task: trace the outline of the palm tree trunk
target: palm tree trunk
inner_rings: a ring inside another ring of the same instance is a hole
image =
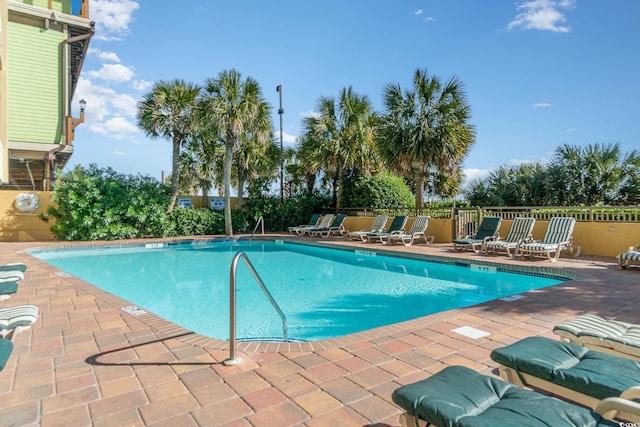
[[[244,204],[243,192],[245,183],[245,179],[239,177],[238,180],[238,199],[237,206],[238,210],[242,209],[242,208]]]
[[[177,202],[178,195],[179,189],[179,169],[180,147],[180,141],[174,136],[173,142],[172,159],[172,166],[171,189],[171,199],[169,205],[167,209],[167,214],[171,213],[175,206]]]
[[[415,203],[416,201],[416,210],[418,215],[420,215],[422,211],[423,207],[424,191],[424,182],[425,174],[421,167],[416,176],[416,198]]]
[[[225,204],[224,208],[225,226],[225,232],[227,236],[233,236],[232,220],[231,215],[230,192],[231,175],[233,148],[233,141],[225,143],[224,167],[223,171],[224,187],[224,196]]]

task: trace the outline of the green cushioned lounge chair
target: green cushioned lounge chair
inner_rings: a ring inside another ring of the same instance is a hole
[[[32,305],[23,305],[19,306],[0,309],[0,337],[11,339],[16,335],[21,332],[30,328],[33,323],[38,319],[39,312],[37,307]]]
[[[477,253],[481,250],[484,244],[488,241],[497,239],[499,234],[499,230],[502,219],[501,217],[495,217],[486,216],[482,220],[475,235],[469,235],[463,238],[453,240],[454,251],[460,251],[465,249],[470,249]]]
[[[441,427],[476,426],[491,427],[514,426],[547,427],[609,427],[620,425],[611,419],[620,411],[629,412],[640,415],[640,404],[616,397],[608,398],[601,401],[595,411],[521,388],[497,378],[486,376],[463,366],[451,366],[424,380],[398,388],[392,394],[392,400],[406,411],[399,418],[404,427],[433,425]]]
[[[347,238],[354,240],[359,240],[366,241],[366,235],[369,233],[373,233],[382,232],[388,220],[388,215],[377,215],[372,224],[370,229],[362,230],[358,231],[354,231],[347,233]]]
[[[309,235],[314,236],[319,236],[325,238],[334,235],[338,235],[342,236],[346,232],[344,226],[344,221],[347,215],[345,214],[339,214],[334,217],[332,221],[329,225],[325,227],[321,227],[313,228],[307,231]]]
[[[640,245],[635,247],[630,247],[627,252],[621,253],[617,255],[618,265],[620,269],[626,268],[632,263],[640,263]]]
[[[495,253],[499,251],[505,251],[508,256],[514,256],[517,252],[518,245],[531,241],[532,235],[536,220],[533,218],[515,217],[506,237],[502,239],[493,240],[485,242],[482,249],[484,253]]]
[[[17,263],[15,264],[8,264],[0,266],[0,282],[9,282],[16,281],[24,279],[24,273],[27,269],[26,265]]]
[[[539,241],[521,244],[518,248],[518,252],[523,256],[538,255],[544,255],[552,262],[558,261],[561,250],[569,250],[573,256],[578,256],[580,252],[580,247],[572,244],[572,235],[576,222],[575,218],[567,217],[553,217],[550,221],[543,239]]]
[[[391,234],[387,236],[382,236],[381,239],[382,243],[392,245],[400,242],[406,246],[411,246],[416,240],[424,240],[427,245],[432,243],[434,239],[434,236],[428,236],[426,232],[429,222],[430,216],[417,216],[408,231]]]
[[[319,214],[313,214],[310,218],[307,224],[303,224],[301,225],[288,227],[288,231],[293,234],[301,234],[297,232],[301,229],[308,228],[312,228],[317,226],[319,221],[320,221],[321,215]]]
[[[16,293],[18,289],[18,282],[16,281],[9,281],[5,282],[0,282],[0,301],[3,300],[10,298],[11,295]]]
[[[523,339],[511,345],[493,350],[490,356],[492,360],[499,364],[501,378],[521,387],[532,387],[584,405],[593,408],[603,399],[609,397],[619,397],[631,400],[640,397],[640,364],[633,360],[591,350],[581,346],[538,336]]]
[[[634,359],[640,361],[640,325],[624,322],[612,320],[607,320],[594,315],[586,314],[571,320],[557,324],[552,330],[555,334],[572,343],[584,346],[591,349],[623,357]]]
[[[0,371],[4,369],[14,347],[13,342],[7,339],[0,339]]]
[[[390,235],[399,233],[403,231],[407,221],[409,217],[402,215],[398,216],[395,216],[390,225],[385,231],[380,232],[368,233],[363,237],[363,241],[374,242],[381,242],[382,238],[386,237]]]

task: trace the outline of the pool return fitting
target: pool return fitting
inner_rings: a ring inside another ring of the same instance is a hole
[[[229,358],[223,361],[224,365],[230,366],[239,364],[242,360],[236,356],[236,275],[238,262],[242,258],[246,265],[265,295],[282,319],[283,329],[283,340],[288,342],[288,330],[286,317],[266,287],[250,261],[245,252],[237,252],[232,261],[230,271],[230,327]]]

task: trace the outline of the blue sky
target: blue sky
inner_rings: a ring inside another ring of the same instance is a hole
[[[463,165],[468,179],[484,175],[502,165],[549,160],[554,150],[562,144],[620,143],[624,153],[640,147],[640,24],[640,2],[636,0],[531,0],[527,1],[433,0],[334,0],[312,1],[288,0],[183,1],[178,3],[149,0],[91,0],[90,16],[97,24],[74,99],[74,116],[81,98],[87,101],[85,123],[76,129],[75,150],[67,169],[77,164],[109,166],[122,173],[140,173],[158,178],[171,169],[171,144],[168,140],[146,138],[136,127],[136,105],[155,81],[179,78],[199,84],[231,67],[259,81],[266,99],[272,104],[275,135],[279,140],[278,95],[276,85],[283,85],[283,129],[285,145],[294,145],[304,116],[312,113],[320,96],[337,96],[342,88],[350,85],[357,93],[367,95],[377,110],[382,111],[382,86],[394,82],[409,89],[415,69],[421,68],[445,80],[457,75],[464,83],[477,133],[476,142]]]

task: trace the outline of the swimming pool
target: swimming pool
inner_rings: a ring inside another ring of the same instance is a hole
[[[229,339],[229,269],[233,256],[240,251],[244,251],[287,318],[290,339],[312,341],[350,334],[455,308],[464,307],[560,283],[566,279],[509,273],[484,265],[452,265],[378,254],[369,250],[342,250],[281,241],[217,240],[170,244],[158,243],[149,245],[30,251],[33,255],[62,270],[198,334],[219,339]],[[261,290],[244,264],[239,263],[237,277],[237,339],[278,339],[283,337],[282,321]]]

